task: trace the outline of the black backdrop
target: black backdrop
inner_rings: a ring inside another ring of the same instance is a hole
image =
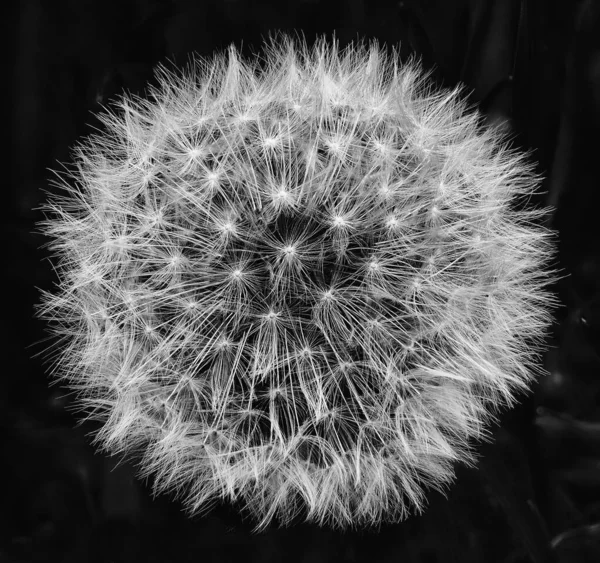
[[[600,149],[600,4],[587,0],[556,3],[548,0],[406,0],[401,2],[360,0],[282,0],[272,3],[255,0],[26,0],[13,3],[6,20],[11,31],[4,92],[8,94],[9,152],[6,163],[11,175],[5,185],[5,311],[1,323],[6,362],[0,381],[3,489],[0,504],[0,561],[122,562],[247,561],[327,562],[331,561],[482,562],[600,561],[600,337],[600,261],[597,192]],[[247,54],[259,49],[262,39],[274,30],[301,31],[309,42],[318,35],[335,33],[342,45],[358,37],[400,47],[402,57],[417,53],[439,83],[451,87],[461,80],[489,119],[509,122],[517,145],[532,152],[545,179],[539,201],[556,207],[551,226],[560,232],[560,265],[568,276],[555,288],[561,301],[545,363],[549,373],[517,407],[504,415],[494,430],[495,442],[481,446],[482,459],[477,469],[457,468],[457,480],[446,498],[432,493],[426,514],[378,531],[335,532],[304,524],[253,535],[250,524],[233,509],[222,505],[203,517],[185,518],[177,501],[165,496],[152,500],[148,486],[135,479],[132,466],[93,451],[85,435],[93,428],[76,425],[63,389],[49,383],[42,361],[30,346],[44,337],[43,324],[32,317],[39,289],[51,289],[55,278],[34,226],[50,175],[48,169],[69,158],[69,146],[97,125],[93,113],[124,89],[142,94],[157,62],[185,63],[191,51],[207,56],[233,42]]]

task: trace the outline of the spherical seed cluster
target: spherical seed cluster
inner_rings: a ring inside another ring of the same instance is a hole
[[[284,525],[300,514],[323,525],[368,525],[401,519],[424,505],[426,486],[441,489],[452,480],[455,461],[474,462],[470,440],[486,436],[485,424],[532,381],[553,298],[544,287],[550,282],[551,233],[537,223],[544,211],[516,209],[514,200],[532,193],[538,182],[524,158],[510,150],[500,131],[482,126],[478,113],[468,110],[457,91],[436,90],[413,62],[402,65],[374,45],[343,50],[321,39],[313,49],[285,38],[268,46],[262,61],[244,61],[234,49],[209,61],[199,59],[186,73],[159,72],[160,84],[146,100],[126,96],[102,118],[106,130],[78,146],[74,168],[58,182],[67,194],[50,196],[42,226],[59,258],[60,286],[55,294],[45,293],[39,313],[60,337],[54,373],[78,390],[88,416],[104,422],[95,439],[111,452],[139,451],[142,472],[155,475],[155,489],[178,491],[192,513],[203,510],[219,497],[243,502],[263,529],[275,517]]]

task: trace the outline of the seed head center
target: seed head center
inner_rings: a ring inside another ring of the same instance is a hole
[[[267,320],[272,321],[273,321],[279,317],[280,315],[280,313],[271,309],[265,316]]]
[[[334,226],[338,227],[342,227],[348,225],[348,221],[342,216],[338,215],[334,217],[333,222]]]
[[[328,289],[327,291],[323,292],[322,296],[322,300],[327,301],[332,301],[334,297],[334,293],[333,289]]]

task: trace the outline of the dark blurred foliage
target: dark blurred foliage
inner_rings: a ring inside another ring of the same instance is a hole
[[[4,89],[9,96],[8,212],[1,223],[6,235],[5,310],[1,326],[6,362],[0,385],[4,487],[0,504],[0,562],[226,562],[230,561],[293,562],[520,563],[600,561],[600,265],[598,205],[593,203],[600,176],[600,3],[589,0],[407,0],[399,2],[367,0],[281,0],[272,3],[255,0],[66,0],[21,0],[5,11],[13,49]],[[545,178],[542,192],[532,204],[550,204],[556,208],[550,224],[560,233],[559,265],[566,275],[555,288],[561,303],[544,361],[549,374],[494,426],[494,442],[480,446],[481,459],[477,469],[457,468],[457,480],[446,498],[432,493],[427,511],[402,523],[377,530],[340,533],[303,524],[258,535],[234,507],[218,506],[205,517],[185,518],[177,501],[165,496],[152,500],[149,486],[135,479],[133,466],[94,452],[89,443],[90,426],[76,426],[66,390],[50,383],[48,368],[30,345],[44,338],[43,324],[33,319],[33,304],[38,301],[38,288],[50,289],[56,281],[40,236],[32,232],[50,175],[48,169],[69,158],[69,147],[97,125],[93,113],[124,89],[142,94],[157,62],[185,64],[191,51],[205,56],[234,42],[250,55],[273,30],[302,31],[310,42],[318,34],[335,32],[342,45],[359,37],[401,46],[402,58],[416,52],[441,85],[453,86],[461,80],[491,121],[504,121],[511,127],[516,145],[531,152]]]

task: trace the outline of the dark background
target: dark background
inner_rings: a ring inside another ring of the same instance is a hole
[[[281,0],[271,3],[254,0],[56,0],[21,0],[6,15],[12,48],[3,91],[8,95],[9,178],[5,188],[5,307],[1,325],[6,360],[0,382],[0,405],[3,489],[0,495],[0,562],[206,562],[249,561],[298,563],[341,562],[573,562],[600,561],[600,225],[598,201],[600,152],[600,3],[589,0],[407,0],[399,2],[367,0]],[[509,122],[517,146],[531,151],[545,180],[535,204],[549,204],[557,208],[550,221],[560,236],[559,264],[566,276],[554,289],[561,300],[544,362],[549,373],[494,429],[495,442],[480,446],[481,460],[477,469],[457,468],[457,480],[446,498],[431,493],[428,511],[403,523],[375,530],[340,533],[303,524],[281,530],[274,527],[259,535],[251,534],[252,523],[228,506],[219,506],[204,517],[185,518],[178,501],[165,496],[152,500],[149,486],[136,479],[133,466],[93,451],[87,436],[93,425],[76,426],[64,388],[49,385],[46,367],[31,345],[44,337],[43,324],[33,318],[33,306],[39,299],[38,288],[51,290],[55,277],[42,244],[46,241],[34,231],[52,168],[69,159],[69,147],[97,124],[93,114],[124,89],[142,94],[157,62],[187,63],[190,52],[208,56],[234,42],[247,55],[259,49],[263,39],[272,31],[302,31],[310,43],[317,35],[334,33],[343,45],[359,37],[401,47],[402,58],[416,52],[441,85],[452,86],[461,81],[489,119]]]

